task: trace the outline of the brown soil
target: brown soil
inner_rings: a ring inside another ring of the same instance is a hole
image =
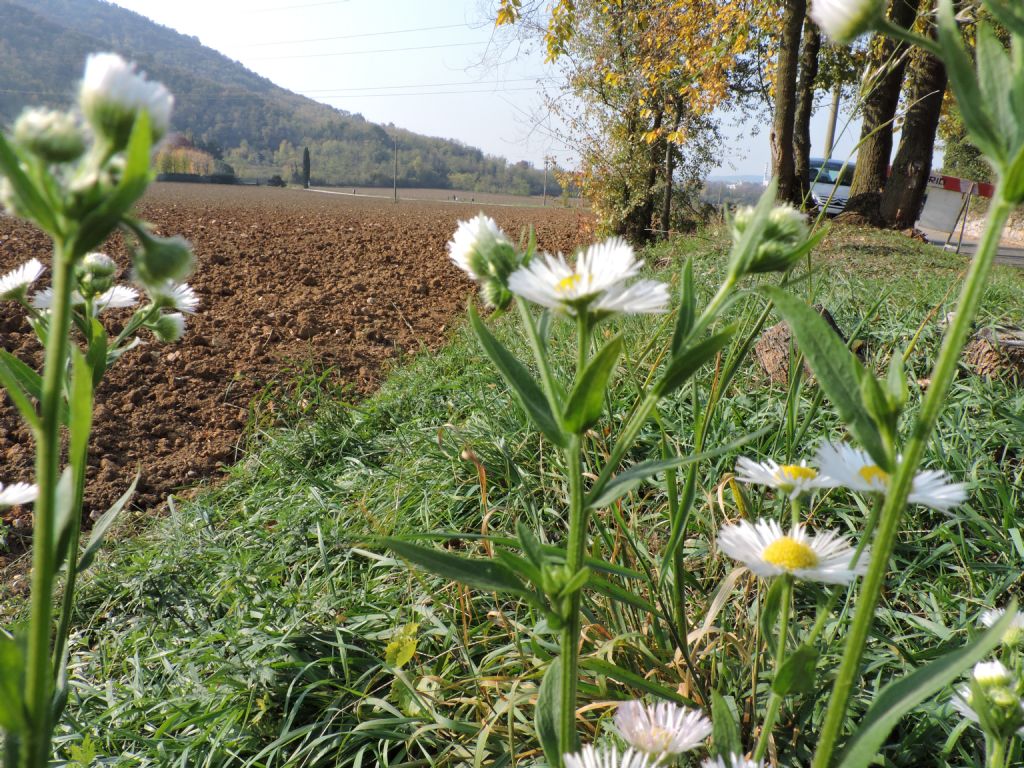
[[[139,206],[140,214],[163,235],[181,234],[193,242],[197,268],[191,282],[202,302],[199,314],[189,319],[185,339],[168,346],[151,340],[126,355],[111,370],[98,391],[84,516],[95,519],[125,490],[137,470],[142,472],[133,504],[143,509],[157,506],[171,493],[217,475],[222,466],[235,462],[252,398],[298,363],[332,369],[337,380],[362,395],[372,390],[397,354],[440,346],[463,313],[472,284],[448,260],[445,246],[459,220],[473,216],[482,206],[423,202],[401,203],[288,189],[155,184]],[[532,223],[542,249],[567,251],[587,240],[592,224],[587,214],[561,209],[495,207],[487,210],[514,239]],[[0,401],[0,482],[32,480],[33,444],[12,406]],[[48,263],[49,243],[45,236],[22,222],[0,215],[0,274],[34,256]],[[0,304],[0,345],[38,367],[41,350],[17,306]],[[11,528],[6,559],[0,549],[0,567],[24,549],[32,524],[29,510],[12,509],[3,518]],[[128,256],[117,238],[106,249],[127,272]],[[110,326],[124,320],[111,314]]]

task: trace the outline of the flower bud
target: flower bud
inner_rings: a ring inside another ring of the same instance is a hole
[[[99,135],[105,137],[117,151],[126,147],[136,117],[144,109],[149,115],[153,142],[158,141],[169,129],[173,98],[165,86],[160,83],[147,80],[144,74],[137,73],[135,66],[114,53],[99,53],[88,56],[80,92],[80,104],[87,119]]]
[[[134,230],[142,246],[133,253],[133,263],[138,278],[145,285],[163,285],[170,281],[182,281],[192,272],[193,258],[190,245],[186,240],[178,236],[167,238],[154,237],[141,227]]]
[[[73,160],[81,155],[85,148],[85,140],[81,130],[73,117],[68,113],[50,109],[30,108],[23,111],[13,126],[13,136],[16,142],[45,161],[51,163],[61,163]]]
[[[184,334],[185,328],[185,318],[183,314],[179,313],[162,314],[151,327],[157,339],[163,342],[175,342],[181,339]]]
[[[104,293],[113,286],[113,279],[117,271],[117,265],[112,258],[102,252],[90,252],[83,257],[78,269],[79,290],[83,296],[89,297]]]
[[[756,247],[753,256],[742,271],[746,273],[758,273],[788,270],[800,254],[798,249],[806,242],[809,232],[804,215],[789,204],[775,207],[768,213],[760,243]],[[752,224],[756,215],[756,209],[748,206],[737,210],[732,222],[733,236],[734,243],[738,243],[746,229]]]
[[[512,299],[508,287],[508,276],[520,266],[520,260],[514,247],[493,219],[481,213],[471,220],[459,222],[457,229],[447,246],[451,259],[473,279],[480,284],[481,293],[488,306],[503,307]]]
[[[828,37],[841,44],[848,44],[858,37],[870,31],[884,18],[885,4],[883,0],[813,0],[809,13],[812,19]]]

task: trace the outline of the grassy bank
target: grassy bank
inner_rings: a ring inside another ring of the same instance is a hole
[[[402,366],[368,401],[350,405],[320,394],[315,378],[275,405],[276,416],[296,414],[286,429],[254,430],[252,450],[224,485],[179,506],[142,536],[113,547],[84,587],[73,649],[73,692],[63,744],[85,764],[93,753],[106,764],[204,766],[365,765],[532,765],[540,757],[532,732],[532,702],[554,635],[528,641],[521,629],[538,621],[524,605],[455,587],[408,568],[372,545],[373,536],[445,532],[506,535],[518,519],[560,541],[563,493],[549,448],[532,430],[464,330],[443,351]],[[867,690],[854,715],[888,677],[963,641],[979,613],[1019,589],[1024,555],[1020,515],[1024,469],[1014,447],[1024,443],[1024,395],[1011,384],[963,376],[952,392],[926,463],[971,484],[970,502],[949,516],[915,508],[909,516],[869,657]],[[892,352],[917,341],[907,363],[911,382],[926,376],[966,260],[889,234],[837,229],[815,256],[815,272],[793,289],[827,308],[881,371]],[[727,483],[736,453],[704,461],[685,547],[695,664],[742,716],[769,679],[743,672],[760,651],[753,600],[759,588],[714,552],[713,535],[725,516],[774,514],[779,500]],[[601,732],[613,700],[655,689],[693,697],[696,683],[648,614],[660,609],[655,594],[648,608],[595,598],[588,603],[583,692],[589,726]],[[838,422],[809,385],[788,396],[748,360],[711,425],[709,447],[767,428],[744,452],[769,457],[805,457],[824,436],[838,437]],[[667,534],[662,483],[643,486],[595,520],[593,556],[619,549],[628,530],[637,548],[616,557],[634,572],[606,573],[610,585],[643,584]],[[945,764],[970,765],[977,740],[942,703],[925,706],[896,737]],[[653,362],[643,354],[650,340],[667,332],[668,318],[622,320],[629,352],[611,406],[612,420],[622,419]],[[651,268],[672,280],[683,257],[693,256],[697,283],[714,289],[727,245],[715,232],[650,249]],[[1022,322],[1024,278],[1007,268],[993,275],[982,319]],[[694,400],[689,387],[661,412],[675,452],[691,449]],[[835,491],[819,499],[812,522],[855,530],[864,515],[854,498]],[[806,695],[787,702],[781,732],[813,732],[823,712],[823,695]],[[826,629],[818,688],[824,691],[847,616],[840,610]],[[762,306],[753,295],[733,308],[737,321],[750,324]],[[512,322],[493,323],[505,342],[519,350]],[[446,545],[483,553],[486,542],[464,537]],[[723,578],[748,588],[718,601]],[[661,434],[652,427],[640,445],[660,451]],[[607,450],[600,424],[587,450]]]

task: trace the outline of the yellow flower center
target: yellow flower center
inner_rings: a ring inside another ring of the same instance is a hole
[[[558,282],[555,287],[559,293],[568,293],[577,287],[582,279],[581,275],[577,273],[573,273]]]
[[[762,558],[769,563],[789,571],[811,568],[817,565],[818,557],[812,548],[787,536],[783,536],[767,546],[762,553]]]
[[[812,468],[798,465],[783,465],[778,468],[777,477],[780,482],[789,483],[795,483],[801,480],[812,480],[817,477],[817,471]]]
[[[668,751],[673,741],[674,733],[660,725],[652,724],[651,725],[644,738],[646,750],[651,753],[663,753]]]
[[[889,474],[876,465],[866,465],[859,470],[860,476],[868,483],[873,485],[878,484],[884,487],[888,486],[889,478]]]

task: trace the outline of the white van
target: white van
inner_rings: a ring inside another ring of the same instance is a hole
[[[834,216],[842,213],[848,200],[855,168],[853,164],[837,160],[818,158],[809,158],[809,175],[810,191],[813,202],[829,216]]]

